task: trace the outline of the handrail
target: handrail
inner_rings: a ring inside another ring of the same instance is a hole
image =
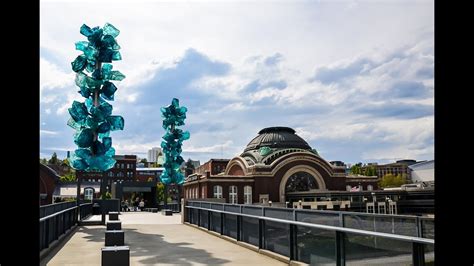
[[[233,204],[216,202],[196,201],[188,200],[187,203],[202,203],[202,202],[206,203],[219,204],[229,206],[237,206],[257,208],[264,208],[269,209],[284,210],[291,211],[295,210],[299,212],[310,212],[328,214],[337,214],[342,213],[345,215],[355,215],[375,217],[381,217],[385,218],[389,217],[404,218],[408,218],[413,219],[420,218],[428,220],[435,219],[430,217],[422,217],[414,215],[407,215],[391,214],[369,213],[361,212],[347,211],[325,210],[300,209],[287,208],[279,207],[265,206],[245,204]]]
[[[71,210],[74,209],[79,208],[76,206],[69,208],[55,213],[39,219],[39,222],[41,222],[45,220],[49,219],[60,214]]]
[[[404,241],[415,242],[425,244],[434,244],[434,240],[432,239],[408,236],[398,235],[386,233],[376,232],[350,228],[316,224],[275,218],[263,216],[258,216],[240,213],[230,212],[204,208],[191,206],[185,206],[186,208],[197,209],[227,214],[233,215],[237,215],[245,217],[282,223],[291,224],[302,226],[328,230],[349,233],[388,238]]]

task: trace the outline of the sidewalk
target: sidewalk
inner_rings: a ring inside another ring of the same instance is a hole
[[[180,224],[181,217],[178,213],[171,216],[164,216],[160,213],[139,212],[123,213],[118,217],[122,222],[122,227],[125,232],[125,244],[130,247],[130,259],[131,265],[222,265],[287,265],[280,262],[202,231]],[[54,251],[42,261],[40,265],[101,265],[101,249],[104,245],[105,226],[83,226],[78,228],[69,240],[58,250]]]

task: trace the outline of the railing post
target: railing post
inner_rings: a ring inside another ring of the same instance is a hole
[[[422,232],[421,219],[418,217],[415,218],[416,226],[416,234],[418,237],[422,237]]]
[[[198,216],[197,225],[201,227],[201,211],[202,213],[201,209],[197,209],[198,211]]]
[[[44,220],[45,229],[44,240],[44,248],[48,248],[49,246],[49,220],[51,219],[46,219],[48,220]]]
[[[264,220],[260,219],[258,220],[259,224],[259,249],[263,249],[264,247],[264,239],[265,235],[264,230],[265,229]]]
[[[344,233],[342,232],[336,231],[336,242],[335,246],[336,250],[336,265],[339,266],[344,266],[345,264],[345,252],[344,237]]]
[[[290,241],[289,245],[290,251],[290,260],[298,260],[297,255],[297,229],[296,225],[290,224]]]
[[[241,240],[241,217],[240,215],[236,215],[236,240],[239,241]]]
[[[221,212],[220,215],[220,234],[223,235],[224,235],[224,213]]]
[[[207,216],[208,220],[207,227],[208,231],[211,231],[211,225],[212,213],[211,211],[207,211]]]
[[[421,266],[425,265],[424,254],[424,244],[413,242],[413,253],[412,251],[413,259],[413,265],[416,266]]]

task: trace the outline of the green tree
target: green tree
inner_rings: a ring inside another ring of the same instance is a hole
[[[56,152],[55,151],[52,155],[52,156],[48,162],[50,164],[58,164],[59,162],[59,160],[58,160]]]
[[[60,177],[60,181],[63,182],[67,182],[76,181],[76,176],[74,172],[69,172],[67,173],[63,176]]]
[[[367,166],[364,168],[365,172],[364,170],[364,175],[369,176],[376,176],[377,174],[376,175],[376,170],[375,166]]]
[[[46,158],[40,158],[40,163],[44,164],[42,165],[47,165],[48,161]]]
[[[350,172],[351,173],[355,175],[360,174],[362,174],[362,163],[360,162],[356,164],[351,167]]]
[[[161,202],[164,201],[164,191],[165,187],[164,184],[160,183],[158,183],[157,186],[157,200],[159,204]]]
[[[404,184],[406,184],[406,176],[404,175],[400,175],[400,174],[396,176],[392,174],[385,174],[379,182],[379,187],[384,188],[395,187],[399,187]]]
[[[146,164],[147,163],[147,159],[145,158],[144,158],[140,160],[140,163],[142,163]]]

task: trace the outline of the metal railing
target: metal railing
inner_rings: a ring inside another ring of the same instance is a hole
[[[41,218],[58,212],[72,207],[76,206],[76,201],[73,201],[69,202],[64,202],[51,204],[40,206],[39,211],[40,211],[39,216]]]
[[[75,206],[65,209],[59,211],[39,219],[40,242],[39,249],[40,253],[44,249],[48,248],[52,242],[56,240],[68,230],[78,223],[78,218],[82,220],[92,214],[92,203],[88,203],[84,204],[81,204],[79,208]]]
[[[80,220],[82,220],[92,215],[93,207],[93,203],[85,203],[80,205]]]
[[[354,228],[344,227],[344,216],[342,212],[330,211],[318,211],[315,217],[308,216],[309,210],[296,210],[245,205],[238,205],[202,202],[187,202],[185,208],[186,212],[185,221],[213,231],[256,246],[260,249],[269,250],[287,257],[291,260],[301,261],[312,264],[323,264],[327,263],[341,265],[356,263],[366,264],[371,263],[381,264],[395,260],[405,264],[423,265],[428,260],[434,259],[434,240],[416,235],[411,235]],[[431,220],[420,219],[418,227]],[[415,234],[423,234],[422,229]],[[366,217],[365,213],[360,217]]]
[[[176,213],[182,212],[181,211],[181,204],[177,203],[167,203],[167,209],[169,209]],[[159,204],[158,206],[158,210],[160,211],[164,209],[164,204]]]

